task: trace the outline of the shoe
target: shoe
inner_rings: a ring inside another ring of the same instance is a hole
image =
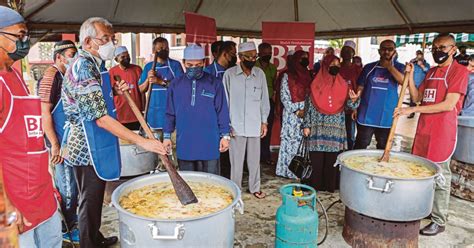
[[[421,228],[420,233],[421,235],[430,236],[434,236],[445,231],[445,226],[441,226],[435,223],[436,222],[431,222],[430,224],[426,226],[422,229]]]
[[[63,241],[68,242],[72,242],[76,244],[78,244],[80,243],[79,232],[78,228],[73,228],[71,232],[67,233],[63,233]]]
[[[116,236],[110,236],[112,237],[104,238],[105,239],[100,242],[100,247],[105,247],[103,248],[111,246],[117,243],[118,241],[118,237]]]
[[[412,113],[406,118],[411,119],[415,117],[415,113]]]

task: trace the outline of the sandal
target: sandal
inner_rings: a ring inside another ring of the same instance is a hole
[[[266,194],[264,192],[261,191],[253,193],[254,196],[258,199],[262,199],[266,197]]]

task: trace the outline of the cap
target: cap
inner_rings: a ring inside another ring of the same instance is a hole
[[[70,48],[74,48],[77,49],[74,42],[73,42],[69,40],[63,40],[55,43],[54,48],[54,52],[61,52],[65,50]]]
[[[351,47],[355,52],[356,49],[356,43],[354,41],[350,40],[347,40],[345,41],[343,46]]]
[[[23,17],[16,11],[10,8],[4,6],[0,6],[0,17],[1,15],[0,22],[0,28],[8,27],[19,23],[23,23],[25,22]]]
[[[121,54],[125,52],[128,52],[128,49],[124,46],[120,46],[116,47],[114,54],[114,57],[116,57]]]
[[[240,43],[238,47],[238,51],[239,53],[244,52],[251,51],[255,50],[256,52],[256,46],[254,42],[243,42],[245,43]]]
[[[296,50],[289,50],[287,54],[287,55],[291,55],[289,56],[294,55],[295,51]]]
[[[205,59],[205,53],[204,48],[196,44],[191,44],[184,49],[184,54],[183,59],[188,60],[200,60]]]

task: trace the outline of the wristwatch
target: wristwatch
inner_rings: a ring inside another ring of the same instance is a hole
[[[230,141],[231,139],[232,138],[228,135],[222,136],[223,139]]]

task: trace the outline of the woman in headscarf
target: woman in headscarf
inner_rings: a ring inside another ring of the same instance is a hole
[[[334,192],[339,186],[339,169],[333,166],[339,153],[347,148],[347,141],[345,125],[345,117],[344,106],[354,109],[359,105],[359,95],[349,88],[347,82],[339,75],[340,63],[339,58],[333,55],[324,56],[321,69],[312,83],[310,93],[305,102],[305,114],[303,124],[303,132],[306,137],[310,137],[308,142],[313,171],[308,183],[317,190],[322,191]]]
[[[301,125],[303,121],[304,111],[304,104],[306,97],[309,92],[310,86],[312,80],[310,72],[307,68],[309,64],[309,58],[308,53],[300,50],[294,53],[288,60],[288,69],[282,74],[281,81],[281,102],[283,106],[283,113],[281,135],[281,141],[278,160],[276,170],[276,174],[279,176],[289,178],[296,178],[295,176],[288,168],[291,161],[296,154],[302,138]]]

